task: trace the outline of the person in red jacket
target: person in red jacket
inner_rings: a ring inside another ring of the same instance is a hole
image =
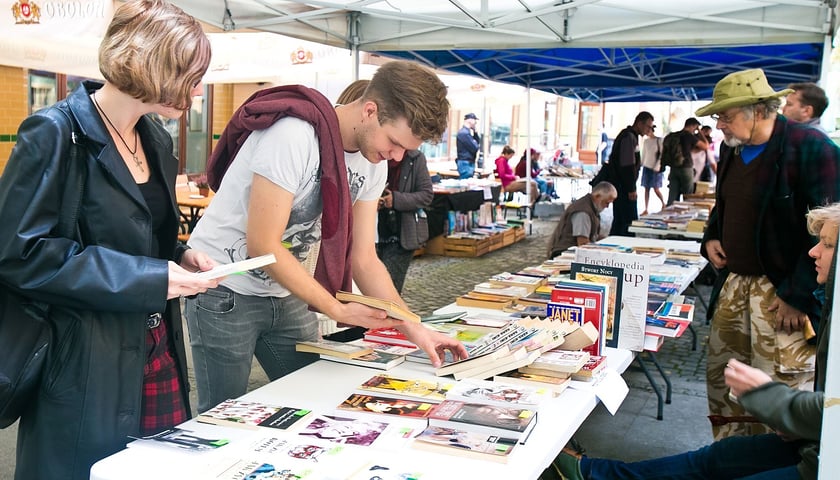
[[[515,152],[509,145],[504,146],[500,155],[495,161],[497,176],[502,185],[502,189],[505,193],[522,192],[526,192],[527,185],[526,180],[515,173],[509,162]],[[530,204],[533,205],[536,201],[539,191],[537,184],[532,180],[530,190]]]

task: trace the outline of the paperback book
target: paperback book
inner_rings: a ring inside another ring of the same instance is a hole
[[[580,280],[561,280],[555,284],[551,298],[552,302],[576,305],[583,307],[583,323],[589,322],[599,331],[599,340],[584,349],[592,355],[600,355],[606,344],[606,336],[602,326],[607,313],[605,299],[609,299],[609,288],[607,284],[591,282]]]
[[[355,302],[385,311],[389,317],[409,322],[420,323],[420,316],[414,313],[394,302],[387,300],[369,296],[343,291],[338,291],[335,298],[343,302]]]
[[[482,403],[499,406],[525,408],[536,408],[545,400],[553,397],[553,391],[544,387],[536,386],[515,385],[508,383],[500,383],[491,381],[467,378],[456,382],[445,395],[448,400],[458,400],[470,403]]]
[[[140,446],[163,446],[193,451],[203,451],[214,450],[229,443],[228,439],[214,438],[207,438],[196,435],[194,432],[175,427],[163,431],[153,435],[142,437],[130,437],[136,440],[127,444],[127,446],[132,448]]]
[[[395,398],[376,395],[360,394],[352,394],[337,407],[340,411],[364,414],[389,415],[404,418],[426,418],[434,404],[433,402]]]
[[[497,406],[478,403],[470,403],[453,400],[445,400],[433,408],[429,416],[429,425],[438,427],[462,429],[475,432],[514,438],[523,443],[536,423],[536,410]]]
[[[405,355],[389,353],[375,350],[368,354],[353,358],[349,358],[337,357],[329,355],[321,354],[320,359],[354,365],[382,370],[389,370],[402,363],[405,359]]]
[[[391,345],[413,348],[418,348],[415,344],[408,339],[401,331],[395,328],[382,327],[380,328],[368,329],[364,335],[364,340]]]
[[[277,262],[273,253],[263,255],[232,263],[219,265],[209,270],[200,272],[193,274],[198,278],[207,280],[214,279],[236,274],[240,274]]]
[[[325,339],[313,341],[300,341],[296,343],[296,351],[300,352],[304,352],[329,355],[334,357],[349,358],[355,358],[372,353],[373,349],[369,347],[355,344],[341,342]]]
[[[581,271],[588,270],[596,272],[603,267],[619,268],[623,269],[622,282],[620,320],[615,334],[618,336],[617,347],[637,351],[643,350],[645,320],[647,313],[647,299],[651,267],[650,256],[612,252],[606,252],[595,249],[589,249],[584,246],[576,250],[576,261],[584,265]]]
[[[453,384],[453,382],[443,382],[397,377],[384,374],[380,374],[372,377],[358,387],[361,390],[384,394],[393,397],[427,401],[428,402],[440,402],[446,398],[446,394]]]
[[[591,356],[587,362],[576,372],[572,374],[572,380],[588,382],[593,381],[606,368],[607,362],[607,356]]]
[[[302,436],[321,439],[336,443],[368,446],[374,443],[388,427],[388,423],[366,419],[351,418],[329,415],[318,415],[298,434]]]
[[[665,320],[672,320],[686,322],[690,323],[693,319],[695,306],[692,304],[682,303],[664,302],[654,314],[655,317]]]
[[[196,417],[197,422],[226,426],[238,427],[250,429],[257,429],[261,427],[273,428],[283,430],[289,430],[300,426],[311,411],[304,409],[289,407],[267,405],[259,402],[251,402],[229,399],[201,414]]]
[[[587,266],[573,261],[570,274],[572,280],[576,280],[605,285],[605,298],[606,304],[604,309],[605,313],[599,332],[599,336],[604,338],[604,346],[618,347],[618,331],[621,319],[622,304],[623,268],[598,266],[598,267]]]
[[[646,317],[646,321],[645,332],[672,338],[681,336],[683,332],[687,329],[690,322],[664,319],[655,317]]]
[[[530,366],[538,369],[557,371],[563,373],[573,374],[582,368],[590,358],[590,353],[583,351],[550,350],[544,353],[533,362]]]
[[[472,432],[466,430],[433,426],[429,426],[415,438],[412,447],[417,449],[493,462],[506,463],[517,442],[517,438],[508,438],[494,435]]]
[[[550,388],[556,397],[569,386],[570,377],[559,377],[543,375],[530,374],[516,370],[494,376],[493,381],[506,384],[532,386],[539,388]]]

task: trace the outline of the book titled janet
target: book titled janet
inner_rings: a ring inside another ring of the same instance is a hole
[[[257,429],[261,426],[283,430],[288,430],[301,424],[303,419],[309,415],[312,411],[290,407],[274,406],[256,402],[248,402],[230,399],[201,414],[196,418],[197,422],[251,429]]]

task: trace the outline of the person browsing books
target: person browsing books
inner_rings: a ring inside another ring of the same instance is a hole
[[[0,182],[0,283],[50,306],[53,339],[37,394],[21,418],[18,429],[15,479],[88,479],[93,463],[124,448],[128,438],[158,433],[189,419],[188,382],[178,296],[199,293],[218,284],[218,280],[204,280],[191,273],[210,269],[217,263],[206,255],[176,242],[179,222],[174,191],[178,162],[172,153],[172,138],[149,114],[177,120],[189,109],[193,96],[202,94],[201,80],[210,62],[210,44],[198,21],[171,4],[159,0],[126,1],[115,12],[99,48],[99,68],[106,82],[83,81],[67,98],[26,118],[19,128],[16,142]],[[77,187],[67,181],[78,173],[85,180],[79,195],[74,239],[56,235],[65,188]]]
[[[593,187],[592,192],[578,199],[567,208],[551,236],[551,242],[549,246],[549,258],[553,258],[573,246],[579,246],[596,242],[602,239],[600,217],[600,213],[612,203],[614,202],[618,195],[617,189],[609,182],[603,181]]]
[[[208,174],[212,182],[222,178],[216,195],[189,239],[190,246],[207,250],[215,260],[225,263],[272,252],[278,261],[263,269],[225,279],[220,286],[185,302],[201,410],[246,393],[253,356],[259,361],[270,379],[277,379],[318,359],[316,355],[295,352],[295,342],[319,338],[318,322],[309,305],[343,325],[399,328],[437,364],[448,349],[457,359],[467,355],[465,348],[455,339],[413,323],[386,318],[386,312],[353,302],[342,303],[333,296],[337,290],[351,290],[351,278],[363,294],[390,301],[406,308],[375,250],[376,223],[379,199],[385,187],[388,159],[402,158],[406,150],[418,148],[423,140],[438,140],[445,130],[449,106],[445,86],[431,70],[409,62],[396,61],[380,66],[359,100],[335,107],[317,91],[300,86],[282,86],[257,92],[237,111],[212,154]],[[316,242],[320,241],[320,252],[314,278],[302,265]]]
[[[817,335],[817,353],[814,391],[799,390],[775,380],[765,372],[730,358],[722,372],[730,396],[759,421],[771,427],[776,432],[756,435],[728,437],[694,451],[657,459],[628,463],[613,460],[582,457],[570,449],[565,449],[554,461],[547,471],[546,479],[559,474],[563,480],[661,478],[666,474],[668,478],[720,480],[724,479],[747,478],[752,480],[789,479],[815,480],[817,476],[828,350],[839,346],[829,346],[830,325],[835,277],[835,261],[840,221],[840,202],[829,206],[812,210],[807,215],[808,231],[820,239],[808,252],[815,266],[818,288],[813,294],[823,302],[820,325]]]
[[[781,99],[789,90],[774,91],[760,68],[731,73],[718,82],[714,90],[714,101],[696,112],[697,116],[712,115],[725,137],[720,152],[715,206],[711,212],[701,245],[701,253],[720,272],[711,293],[709,314],[712,319],[708,345],[707,368],[707,394],[710,413],[714,415],[738,416],[743,414],[743,406],[729,398],[723,375],[724,367],[732,357],[769,373],[777,380],[794,387],[811,385],[814,374],[814,346],[809,342],[819,316],[819,305],[811,294],[816,287],[814,267],[806,252],[814,245],[804,220],[809,209],[840,200],[840,148],[822,132],[777,114]],[[712,427],[715,438],[766,431],[760,424],[729,424]]]

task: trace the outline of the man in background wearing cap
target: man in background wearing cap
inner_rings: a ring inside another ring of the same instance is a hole
[[[794,91],[787,95],[784,107],[781,109],[784,116],[793,121],[805,123],[817,129],[823,130],[820,121],[821,116],[828,106],[828,99],[824,90],[815,84],[808,82],[794,83],[787,87]]]
[[[456,163],[460,179],[473,178],[475,171],[475,164],[477,155],[479,148],[479,143],[476,137],[475,128],[477,117],[474,113],[467,113],[464,118],[464,123],[462,127],[458,132],[456,136],[456,144],[457,152]]]
[[[715,206],[711,213],[700,251],[720,272],[711,294],[709,314],[713,316],[708,347],[707,376],[707,394],[711,416],[744,416],[744,410],[735,399],[730,398],[723,373],[729,359],[733,358],[766,372],[775,380],[796,388],[811,389],[814,373],[814,347],[808,343],[818,320],[821,306],[812,293],[817,289],[815,266],[807,251],[816,243],[808,233],[805,221],[807,210],[838,201],[840,188],[840,149],[821,132],[776,114],[783,96],[792,90],[773,91],[760,68],[731,73],[716,84],[713,102],[697,110],[697,116],[711,115],[725,136],[720,152]],[[761,424],[727,422],[727,418],[718,418],[723,425],[712,426],[715,438],[768,432]]]

